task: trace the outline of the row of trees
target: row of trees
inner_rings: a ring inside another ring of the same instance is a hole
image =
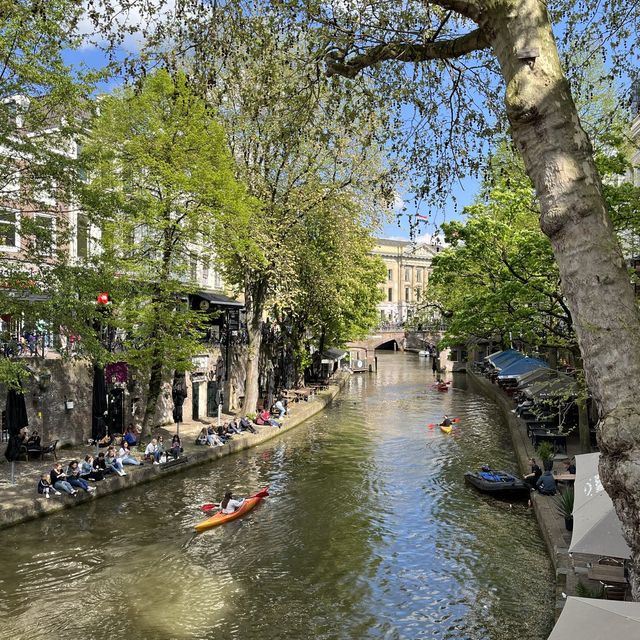
[[[164,55],[161,66],[121,89],[94,99],[90,91],[97,74],[89,74],[81,81],[61,62],[64,49],[78,44],[72,37],[79,14],[64,14],[65,2],[54,5],[59,14],[38,3],[23,3],[14,17],[18,31],[30,24],[35,33],[39,25],[23,21],[32,14],[56,25],[56,33],[39,32],[58,56],[46,97],[50,100],[55,87],[71,85],[78,92],[72,101],[67,92],[55,101],[48,120],[34,117],[23,131],[4,130],[14,145],[5,162],[15,164],[18,139],[47,130],[46,124],[53,120],[55,133],[37,143],[42,156],[65,159],[45,168],[38,157],[23,155],[22,165],[39,167],[45,187],[66,183],[69,189],[55,194],[58,201],[74,203],[95,232],[95,251],[84,261],[71,261],[66,242],[72,231],[57,214],[55,228],[28,230],[29,216],[21,216],[21,236],[38,238],[17,260],[4,260],[3,271],[13,275],[3,297],[3,310],[29,321],[39,319],[80,339],[81,354],[99,365],[115,359],[128,361],[147,378],[145,426],[151,426],[161,388],[174,372],[189,369],[192,355],[200,352],[207,315],[181,302],[196,286],[193,276],[194,259],[222,273],[227,284],[245,297],[248,339],[244,411],[256,410],[263,319],[268,314],[290,338],[294,375],[300,378],[310,345],[338,344],[366,332],[373,323],[383,266],[368,255],[381,208],[380,186],[388,171],[381,159],[374,117],[357,113],[354,94],[332,92],[329,80],[317,84],[317,65],[294,34],[283,41],[271,18],[242,12],[225,15],[226,24],[236,23],[233,37],[247,49],[244,55],[221,57],[219,48],[196,55],[175,49]],[[49,205],[27,206],[39,187],[24,178],[20,182],[20,203],[9,192],[4,199],[23,211],[54,213]],[[23,49],[6,50],[7,67],[29,68],[31,61]],[[2,359],[3,381],[13,384],[23,372],[19,362]],[[79,161],[61,152],[71,139],[82,143]],[[338,106],[351,111],[342,128],[331,127]],[[291,64],[284,54],[295,44],[300,50],[300,64]],[[106,306],[94,304],[97,291],[108,291],[113,302]],[[111,354],[109,339],[117,330],[123,350]],[[17,79],[7,97],[31,87]],[[43,298],[33,303],[15,290]],[[76,16],[67,23],[59,15]]]

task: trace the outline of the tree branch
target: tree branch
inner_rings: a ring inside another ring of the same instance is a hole
[[[481,8],[477,0],[431,0],[433,4],[437,5],[445,9],[451,10],[459,14],[472,20],[477,21],[481,14]]]
[[[353,78],[363,69],[382,61],[395,60],[406,62],[417,62],[435,59],[446,59],[457,58],[472,52],[488,48],[491,45],[481,29],[477,29],[467,34],[453,39],[428,43],[414,42],[389,42],[369,48],[363,53],[354,56],[347,61],[337,51],[328,51],[325,57],[328,76],[337,75]]]

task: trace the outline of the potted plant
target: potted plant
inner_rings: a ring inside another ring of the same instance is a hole
[[[555,498],[558,513],[564,517],[566,530],[571,532],[573,528],[573,517],[574,495],[574,488],[568,488],[558,494]]]
[[[545,471],[551,471],[553,468],[553,458],[554,456],[553,447],[550,442],[544,441],[539,444],[536,451],[538,456],[541,460]]]

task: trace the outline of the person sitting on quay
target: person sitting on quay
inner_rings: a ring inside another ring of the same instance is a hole
[[[241,430],[239,426],[236,418],[233,418],[227,425],[227,432],[233,435],[237,434],[241,434]]]
[[[154,464],[159,464],[160,455],[158,451],[158,446],[156,437],[152,439],[146,447],[145,450],[145,459],[153,461]]]
[[[177,433],[173,435],[169,454],[170,453],[176,461],[178,459],[183,450],[181,443],[181,439]]]
[[[576,468],[575,459],[573,460],[565,460],[564,463],[566,470],[565,468],[566,473],[575,475],[576,473]]]
[[[89,455],[86,455],[80,466],[80,477],[85,480],[89,480],[100,481],[104,479],[104,471],[95,468],[93,456]]]
[[[195,444],[198,445],[206,445],[208,444],[207,439],[207,428],[203,427],[200,432],[196,438]]]
[[[211,424],[206,431],[206,444],[211,447],[216,446],[224,446],[222,440],[217,436],[215,428]]]
[[[284,404],[282,397],[281,398],[280,396],[274,405],[274,410],[278,413],[278,417],[281,421],[282,420],[287,412],[287,410]]]
[[[51,483],[56,490],[75,496],[78,493],[68,481],[66,474],[63,472],[61,463],[56,463],[50,473]]]
[[[227,491],[222,502],[220,504],[220,512],[224,514],[230,514],[235,512],[244,502],[244,498],[240,498],[239,500],[234,499],[231,491]]]
[[[259,414],[256,419],[256,424],[261,425],[269,425],[280,428],[281,423],[274,418],[272,418],[270,413],[264,408]]]
[[[108,449],[104,459],[106,466],[112,468],[114,472],[121,476],[127,475],[119,458],[118,458],[116,450],[114,446],[110,446]]]
[[[52,493],[55,495],[61,495],[61,493],[51,486],[49,474],[44,473],[46,474],[42,474],[37,486],[37,490],[38,494],[44,495],[46,499],[50,498],[50,494]]]
[[[252,433],[257,433],[257,430],[253,426],[246,416],[242,416],[240,419],[239,424],[241,431],[249,431]]]
[[[216,430],[217,435],[220,440],[224,443],[231,437],[227,435],[226,428],[226,423],[223,425],[219,425]]]
[[[164,438],[161,434],[157,438],[157,452],[158,456],[157,458],[159,464],[162,460],[162,456],[164,455],[165,457],[165,462],[166,460],[166,451],[164,443]]]
[[[129,442],[125,439],[122,443],[120,448],[118,452],[118,458],[123,465],[131,465],[138,466],[143,465],[135,456],[130,449]]]
[[[531,469],[531,473],[524,476],[524,481],[533,489],[535,489],[538,481],[542,475],[542,471],[534,458],[530,458]]]
[[[223,427],[224,429],[224,434],[227,440],[228,440],[232,439],[235,434],[236,436],[238,432],[235,430],[231,423],[224,423]]]
[[[556,483],[551,470],[546,470],[538,480],[536,483],[536,487],[541,495],[556,495]]]
[[[72,487],[76,488],[80,488],[89,493],[96,491],[96,487],[91,487],[86,480],[81,477],[79,464],[77,460],[71,460],[66,470],[67,480]]]
[[[138,442],[138,437],[137,432],[133,424],[131,422],[128,426],[123,438],[124,441],[127,442],[130,447],[135,446]]]

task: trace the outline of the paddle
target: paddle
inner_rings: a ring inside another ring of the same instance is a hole
[[[436,426],[440,426],[440,424],[431,423],[427,425],[426,424],[427,428],[432,429]],[[454,418],[450,421],[453,423],[457,423],[460,422],[461,419],[459,418]]]
[[[200,506],[200,509],[205,512],[209,512],[220,507],[220,503],[208,503]],[[268,496],[268,486],[255,494],[248,497],[259,497],[263,498]]]

